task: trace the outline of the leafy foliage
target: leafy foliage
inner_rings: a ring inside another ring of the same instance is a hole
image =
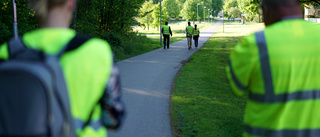
[[[154,28],[160,28],[160,3],[159,3],[155,5],[154,6],[154,11],[152,13],[153,20],[152,25]],[[164,24],[164,22],[169,21],[169,18],[167,14],[166,15],[167,11],[166,13],[165,9],[162,9],[161,20],[162,24]]]
[[[169,17],[173,17],[177,18],[179,16],[180,12],[180,8],[176,0],[164,0],[163,3],[164,11],[165,9],[166,13]]]
[[[151,24],[153,19],[152,18],[152,14],[151,14],[153,11],[154,5],[152,1],[147,1],[143,3],[141,9],[140,7],[138,17],[137,19],[139,23],[143,26],[147,27],[149,31],[149,27]]]
[[[76,24],[71,25],[76,26],[75,29],[81,32],[90,33],[94,32],[94,34],[101,32],[100,33],[104,34],[105,32],[109,33],[113,32],[120,33],[124,33],[131,30],[132,25],[135,21],[133,17],[137,16],[139,10],[144,0],[82,0],[77,2],[77,14],[82,16],[77,16],[73,19]]]
[[[225,11],[225,16],[228,16],[226,17],[231,16],[229,14],[230,8],[234,7],[238,7],[238,5],[237,0],[226,0],[223,7]]]
[[[260,6],[260,1],[262,0],[237,0],[238,4],[238,8],[239,7],[241,12],[248,15],[246,16],[250,18],[248,19],[252,19],[258,14]],[[299,0],[302,8],[303,10],[303,8],[309,6],[307,5],[319,6],[320,4],[320,0]]]
[[[25,33],[34,29],[37,28],[37,24],[35,19],[34,14],[27,5],[28,5],[28,1],[26,0],[16,0],[17,17],[18,27],[18,32],[19,36],[21,36]],[[1,30],[0,37],[0,42],[1,44],[9,40],[13,35],[12,31],[13,29],[13,7],[12,0],[1,0],[0,5],[1,6],[0,11],[0,26]]]
[[[197,20],[197,4],[202,2],[200,1],[202,0],[188,0],[187,5],[185,4],[182,10],[181,11],[181,15],[183,15],[183,17],[186,17],[186,13],[187,14],[187,18],[193,20],[193,21]],[[200,15],[203,15],[204,9],[203,7],[199,5],[198,12],[198,17],[201,19],[200,17],[203,17]]]
[[[181,11],[180,16],[181,16],[185,18],[186,16],[188,20],[189,19],[193,20],[193,21],[197,19],[197,6],[198,2],[200,4],[198,10],[198,15],[199,19],[207,18],[212,15],[214,16],[218,14],[218,12],[222,10],[223,8],[223,1],[221,0],[188,0],[186,5],[186,3],[185,3],[182,10]],[[209,13],[208,14],[208,9],[210,9]]]
[[[299,0],[301,4],[304,4],[309,5],[310,4],[319,6],[320,4],[320,0]]]
[[[139,11],[138,18],[137,18],[139,23],[144,26],[148,27],[149,30],[149,26],[153,27],[154,28],[159,28],[160,26],[160,3],[154,5],[152,1],[145,1]],[[162,23],[169,20],[168,12],[165,10],[167,9],[162,7],[161,12],[162,10],[161,15]]]
[[[229,11],[228,10],[228,14],[229,14],[231,18],[236,18],[241,16],[241,12],[238,8],[234,7],[231,7]]]
[[[247,18],[250,20],[252,20],[254,16],[258,14],[260,6],[260,5],[259,1],[255,0],[237,0],[239,9],[240,9],[241,13],[246,14]]]

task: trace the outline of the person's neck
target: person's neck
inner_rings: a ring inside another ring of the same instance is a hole
[[[46,19],[44,20],[46,20],[41,26],[40,24],[40,28],[69,28],[70,19],[69,18],[71,17],[67,17],[70,15],[66,14],[66,13],[63,9],[55,8],[57,9],[53,9],[48,12],[48,15]]]
[[[279,17],[278,15],[278,20],[294,19],[299,18],[303,18],[302,12],[300,6],[296,5],[296,6],[289,7],[285,7],[281,8],[280,9],[278,13]]]
[[[304,17],[300,16],[292,15],[294,16],[286,16],[281,18],[281,20],[285,20],[296,19],[302,19]]]

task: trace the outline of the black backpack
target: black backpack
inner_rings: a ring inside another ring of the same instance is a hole
[[[38,50],[27,48],[23,43],[21,39],[13,39],[8,44],[9,57],[8,61],[0,61],[0,136],[44,137],[75,137],[76,135],[72,117],[70,110],[70,106],[68,93],[63,73],[59,61],[60,56],[64,53],[75,49],[80,46],[90,38],[87,37],[76,35],[59,53],[58,55],[50,55]]]

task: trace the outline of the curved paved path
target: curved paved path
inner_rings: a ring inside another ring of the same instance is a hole
[[[187,40],[185,39],[170,45],[170,49],[165,49],[161,48],[138,56],[127,59],[117,63],[119,65],[121,76],[122,91],[127,113],[125,121],[122,127],[116,132],[112,131],[108,131],[109,137],[172,137],[172,133],[170,121],[170,103],[171,87],[176,74],[182,66],[181,61],[186,60],[198,50],[193,45],[191,50],[187,50]],[[200,30],[199,46],[201,47],[212,37],[213,33],[217,31],[223,20],[219,20],[216,24],[204,30]]]

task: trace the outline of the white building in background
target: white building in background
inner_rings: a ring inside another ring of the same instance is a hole
[[[320,6],[316,7],[314,7],[311,5],[309,5],[309,6],[305,8],[305,20],[313,22],[320,23]]]

